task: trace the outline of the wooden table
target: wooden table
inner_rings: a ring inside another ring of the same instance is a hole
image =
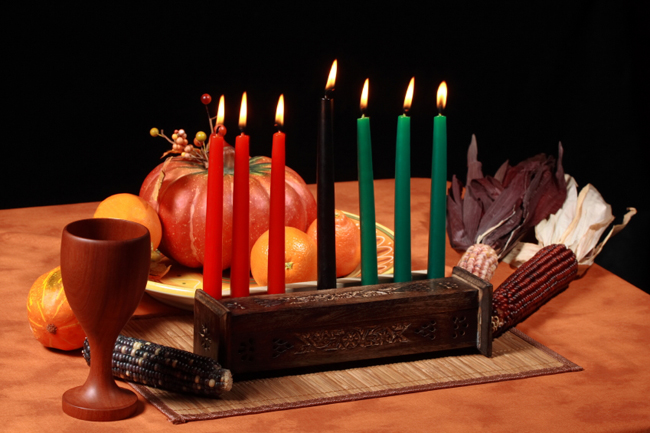
[[[89,423],[68,417],[61,411],[61,396],[64,391],[83,382],[89,371],[79,352],[68,353],[45,348],[33,338],[28,324],[25,306],[28,290],[37,277],[58,265],[61,230],[68,222],[93,216],[97,202],[70,205],[0,210],[0,289],[3,297],[0,306],[0,328],[5,336],[0,354],[0,431],[14,432],[73,431],[193,432],[224,431],[259,431],[270,432],[309,431],[383,432],[412,431],[488,431],[508,432],[539,431],[595,432],[600,431],[650,431],[650,296],[597,265],[518,327],[523,332],[584,368],[582,372],[570,373],[350,402],[177,425],[173,425],[154,407],[141,399],[141,408],[133,418],[111,423]],[[412,179],[413,269],[426,268],[429,180]],[[393,228],[393,180],[380,180],[376,182],[377,221]],[[336,184],[336,208],[358,214],[356,181]],[[176,312],[146,295],[136,314]],[[495,287],[513,271],[502,263],[492,281]],[[448,248],[447,265],[455,265],[460,255]]]

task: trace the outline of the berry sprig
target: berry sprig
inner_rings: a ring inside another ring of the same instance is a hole
[[[163,131],[153,127],[149,132],[152,137],[161,137],[167,140],[173,147],[164,153],[161,158],[163,158],[171,154],[179,155],[182,158],[193,160],[202,164],[207,168],[209,159],[209,144],[206,143],[207,137],[206,133],[202,131],[197,132],[192,144],[189,144],[186,131],[182,129],[176,129],[170,137],[166,136]],[[214,118],[216,124],[216,116],[212,117],[209,113],[208,106],[212,100],[211,96],[206,93],[201,96],[201,102],[205,105],[211,132],[214,132],[215,127],[212,122]],[[225,128],[221,126],[217,129],[220,135],[225,135]]]
[[[211,117],[209,112],[208,105],[211,103],[212,99],[210,94],[204,93],[201,97],[201,101],[204,105],[206,109],[206,113],[207,113],[210,126],[210,129],[211,133],[214,133],[214,128],[212,123],[212,119],[215,119],[215,123],[216,121],[216,117],[218,116]]]
[[[182,129],[176,129],[170,138],[164,134],[163,130],[158,130],[158,128],[153,128],[150,130],[150,134],[153,138],[159,136],[165,139],[172,145],[172,149],[165,152],[161,157],[164,157],[170,154],[177,154],[184,158],[196,160],[200,162],[207,161],[208,154],[206,149],[205,142],[207,135],[202,131],[197,132],[192,145],[189,144],[187,137],[187,133]]]

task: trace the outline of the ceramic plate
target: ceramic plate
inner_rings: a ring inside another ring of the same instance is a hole
[[[150,280],[147,285],[147,293],[164,303],[191,311],[194,303],[194,292],[198,289],[202,289],[203,277],[199,269],[192,269],[172,263],[172,267],[163,278],[158,281]],[[376,224],[378,267],[379,274],[391,274],[393,270],[394,246],[394,232],[380,224]],[[311,288],[316,286],[316,282],[287,284],[287,291],[295,290],[306,287]],[[261,294],[267,291],[266,286],[258,286],[252,278],[249,286],[251,294]],[[361,274],[359,265],[350,275],[337,280],[338,283],[359,278]],[[230,282],[229,278],[223,278],[223,297],[230,297]],[[344,213],[359,226],[359,216],[345,212]]]

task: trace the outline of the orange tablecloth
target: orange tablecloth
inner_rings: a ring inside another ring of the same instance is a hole
[[[602,431],[650,431],[650,296],[597,265],[518,327],[531,337],[583,367],[585,371],[486,384],[215,420],[173,425],[155,408],[142,399],[139,411],[131,419],[107,423],[90,423],[68,417],[61,411],[61,396],[64,391],[83,382],[89,370],[78,352],[70,353],[46,349],[33,338],[27,322],[25,304],[28,290],[37,277],[58,265],[61,230],[68,222],[92,216],[97,203],[0,210],[0,327],[3,336],[0,354],[0,432],[79,431],[179,432],[250,431],[278,432],[299,431],[393,432],[402,431],[492,431],[504,432],[541,431],[593,432]],[[427,179],[412,179],[413,269],[426,268],[429,183]],[[378,222],[393,228],[393,180],[380,180],[375,183]],[[356,181],[336,184],[336,208],[358,214],[358,194]],[[177,311],[145,295],[137,314]],[[492,282],[496,286],[513,271],[501,263]],[[454,266],[460,255],[447,249],[447,265]]]

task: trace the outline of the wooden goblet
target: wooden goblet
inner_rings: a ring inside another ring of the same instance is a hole
[[[139,398],[131,391],[117,386],[112,374],[112,354],[117,337],[137,307],[145,290],[149,270],[151,249],[150,236],[146,227],[123,219],[83,219],[69,224],[63,229],[61,249],[61,270],[64,289],[69,303],[87,336],[92,353],[92,361],[88,377],[84,385],[66,391],[62,398],[63,411],[72,417],[94,421],[108,421],[122,419],[131,416],[137,408]]]

